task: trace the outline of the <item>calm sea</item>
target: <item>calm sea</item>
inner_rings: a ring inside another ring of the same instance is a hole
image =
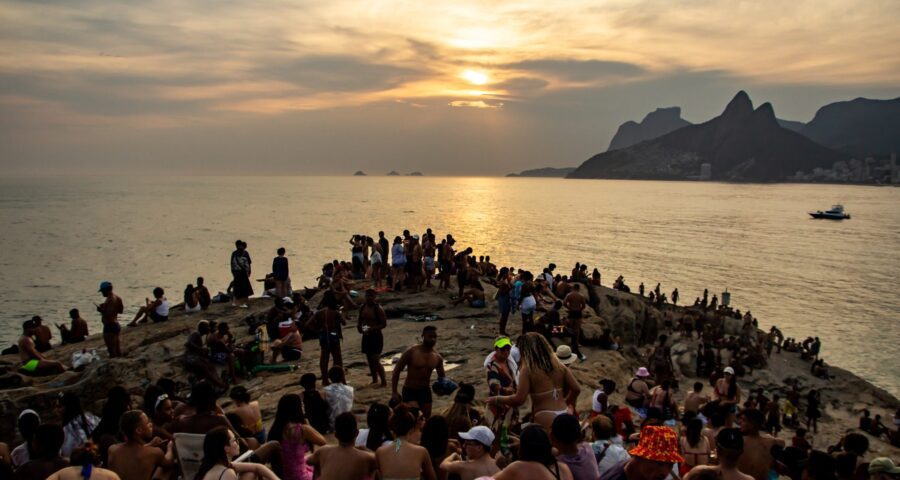
[[[392,177],[241,177],[173,178],[159,177],[0,177],[0,252],[0,340],[5,344],[15,341],[22,321],[37,313],[51,323],[64,322],[71,307],[80,308],[97,332],[99,321],[91,305],[101,298],[96,289],[100,280],[112,280],[132,315],[156,285],[163,287],[172,301],[179,301],[186,284],[203,275],[212,291],[225,290],[230,279],[229,258],[235,238],[247,241],[258,275],[268,271],[277,247],[287,248],[295,286],[312,285],[324,261],[350,257],[348,239],[355,233],[398,235],[404,228],[420,233],[430,226],[440,237],[450,231],[462,246],[491,256],[495,263],[538,270],[552,260],[565,271],[578,260],[600,268],[606,286],[620,273],[635,290],[642,280],[649,290],[659,281],[666,293],[677,287],[685,304],[707,288],[716,293],[727,288],[737,309],[751,309],[763,326],[778,325],[789,336],[817,335],[823,339],[823,357],[830,363],[846,368],[900,396],[900,371],[895,350],[900,340],[900,289],[900,189],[825,185],[741,185],[706,183],[540,179]],[[824,208],[842,202],[853,220],[840,222],[809,219],[807,211]]]

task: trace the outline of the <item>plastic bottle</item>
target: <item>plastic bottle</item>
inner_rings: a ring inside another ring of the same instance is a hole
[[[510,454],[509,441],[508,430],[508,426],[505,424],[501,424],[500,431],[500,449],[501,453],[505,456]]]

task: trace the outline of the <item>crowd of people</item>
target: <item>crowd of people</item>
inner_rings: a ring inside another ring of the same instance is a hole
[[[263,288],[273,305],[250,325],[257,337],[241,345],[226,322],[199,321],[185,343],[183,366],[197,378],[189,388],[164,377],[145,388],[138,404],[122,386],[111,388],[100,417],[84,410],[77,394],[60,395],[55,413],[22,411],[16,422],[23,441],[13,449],[0,445],[0,478],[122,479],[175,478],[181,470],[176,434],[202,435],[202,459],[195,480],[250,478],[277,479],[552,479],[561,480],[768,479],[780,474],[795,480],[878,479],[900,478],[900,469],[888,458],[866,459],[870,435],[896,443],[900,435],[866,410],[858,428],[832,444],[808,437],[822,415],[821,394],[812,388],[803,396],[795,383],[782,398],[757,389],[744,393],[737,379],[763,366],[770,355],[796,351],[812,363],[812,374],[825,369],[818,337],[796,345],[774,327],[767,333],[757,331],[756,319],[704,295],[676,319],[677,289],[667,298],[659,285],[645,297],[642,283],[639,296],[663,312],[665,330],[624,389],[607,377],[592,386],[579,383],[569,366],[588,357],[581,351],[581,323],[591,303],[591,286],[601,285],[600,271],[578,263],[569,275],[559,275],[551,263],[538,275],[511,267],[497,268],[488,257],[474,257],[472,248],[456,249],[452,234],[438,242],[430,229],[420,237],[406,231],[390,244],[382,231],[377,240],[361,234],[351,237],[351,261],[325,264],[319,282],[321,304],[311,304],[307,295],[292,288],[285,249],[279,249]],[[417,292],[426,288],[455,289],[451,302],[486,308],[485,282],[495,285],[500,336],[485,348],[483,383],[458,384],[447,377],[436,325],[424,326],[418,343],[404,350],[388,379],[381,361],[387,317],[377,298],[384,290]],[[319,374],[302,373],[298,391],[282,395],[268,429],[259,404],[239,381],[255,365],[300,362],[306,337],[319,339]],[[355,388],[347,382],[341,347],[344,329],[354,317],[373,388],[386,388],[382,402],[369,403],[364,423],[354,414]],[[24,324],[19,349],[25,371],[37,375],[63,372],[67,367],[42,355],[50,348],[48,330],[37,316]],[[692,338],[698,338],[695,377],[707,379],[713,395],[706,395],[701,380],[682,396],[671,352],[672,337]],[[227,298],[236,309],[245,306],[253,293],[248,245],[238,240],[231,262],[233,281]],[[108,281],[101,283],[104,304],[97,305],[110,358],[121,355],[118,318],[123,304]],[[162,288],[156,288],[129,324],[166,321],[171,307]],[[185,310],[208,308],[212,300],[201,279],[185,290]],[[83,342],[88,327],[75,309],[63,340]],[[740,335],[725,335],[725,318],[742,319]],[[590,412],[577,409],[583,389],[593,389]],[[452,406],[436,413],[433,395],[453,397]],[[509,315],[521,314],[519,334],[510,336]],[[621,341],[605,331],[605,348],[617,349]],[[613,288],[630,291],[621,276]],[[786,427],[795,431],[790,439],[779,436]],[[228,394],[228,409],[218,400]],[[612,399],[623,393],[621,405]]]

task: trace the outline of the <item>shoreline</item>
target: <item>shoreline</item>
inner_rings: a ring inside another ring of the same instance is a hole
[[[180,361],[185,341],[200,319],[228,322],[239,343],[252,338],[243,319],[266,312],[273,300],[259,297],[251,300],[248,309],[235,308],[227,304],[214,304],[205,312],[185,313],[180,305],[173,305],[168,322],[123,328],[121,339],[126,358],[107,359],[101,335],[95,334],[80,344],[53,347],[47,357],[68,363],[73,352],[96,348],[102,359],[79,372],[68,371],[53,377],[24,377],[27,384],[17,388],[0,390],[0,416],[13,419],[22,408],[33,408],[53,422],[52,406],[59,392],[73,391],[79,394],[87,411],[100,412],[108,387],[118,383],[136,395],[160,377],[171,377],[184,389],[191,382]],[[476,385],[476,406],[481,407],[487,391],[482,362],[498,332],[496,302],[489,301],[487,309],[450,305],[450,292],[432,288],[420,293],[388,292],[379,294],[379,300],[389,317],[382,360],[388,366],[394,356],[415,343],[423,324],[403,317],[436,313],[440,318],[430,323],[438,327],[438,350],[453,367],[447,371],[450,378]],[[785,379],[799,379],[801,388],[821,388],[824,417],[820,420],[819,433],[812,438],[817,449],[836,443],[841,434],[856,427],[858,412],[865,408],[888,419],[900,403],[891,393],[845,370],[829,365],[830,381],[811,376],[808,362],[801,360],[798,353],[773,353],[768,366],[738,379],[744,391],[763,386],[768,396],[786,391]],[[663,328],[662,317],[652,314],[640,323],[636,314],[647,307],[645,297],[593,285],[591,298],[596,296],[598,311],[589,308],[585,320],[584,350],[589,359],[569,366],[583,388],[578,403],[579,412],[590,412],[591,395],[601,378],[612,378],[619,386],[611,401],[622,406],[625,388],[635,369],[646,364],[647,343],[623,342],[623,351],[603,350],[590,345],[599,325],[606,324],[617,330],[630,320],[643,339],[654,338]],[[284,373],[263,372],[241,382],[260,403],[266,425],[273,419],[278,398],[286,392],[299,392],[299,375],[306,372],[318,373],[318,345],[316,340],[307,340],[296,371]],[[355,330],[355,312],[351,312],[351,320],[344,329],[344,364],[349,384],[355,387],[354,414],[363,419],[370,403],[387,401],[391,389],[370,387],[365,359],[360,351],[360,337]],[[703,381],[706,394],[712,391],[704,379],[698,379],[690,372],[681,373],[679,354],[696,349],[696,336],[688,340],[676,333],[672,336],[673,360],[680,383],[679,400],[694,381]],[[897,457],[900,450],[870,436],[872,452]],[[12,422],[0,424],[0,440],[11,441],[14,437]],[[15,368],[20,363],[17,355],[0,356],[0,367]],[[440,412],[451,404],[451,397],[435,397],[434,412]],[[510,316],[510,333],[519,332],[518,317]],[[496,288],[485,282],[486,296],[491,299]],[[314,307],[322,296],[321,290],[308,302]],[[227,410],[231,400],[220,398],[220,405]],[[672,312],[683,313],[685,307],[675,307]],[[357,282],[358,291],[366,285]]]

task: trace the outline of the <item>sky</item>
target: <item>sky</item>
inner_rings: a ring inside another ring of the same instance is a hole
[[[859,97],[892,99],[900,95],[900,0],[745,1],[741,0],[395,1],[93,0],[0,0],[0,169],[7,174],[345,175],[361,169],[369,174],[420,171],[428,175],[497,175],[545,166],[573,166],[606,149],[618,126],[660,107],[680,106],[685,119],[698,123],[718,115],[739,89],[747,91],[756,105],[771,101],[779,118],[808,122],[822,104]]]

